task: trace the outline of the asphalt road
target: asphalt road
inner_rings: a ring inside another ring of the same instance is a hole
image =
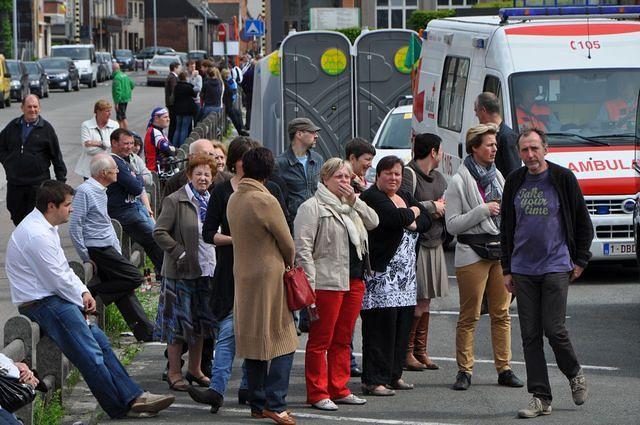
[[[534,420],[546,424],[639,424],[640,404],[640,286],[637,268],[607,264],[592,264],[580,280],[570,288],[567,325],[589,383],[590,397],[585,406],[577,407],[572,404],[567,382],[555,366],[550,367],[554,396],[553,415]],[[288,400],[301,423],[328,423],[332,422],[396,424],[403,423],[454,423],[477,424],[513,423],[517,410],[526,404],[528,397],[525,389],[510,389],[497,386],[493,365],[488,318],[482,318],[476,334],[476,368],[471,389],[465,392],[455,392],[449,389],[456,375],[454,344],[458,305],[457,286],[453,277],[451,296],[434,302],[430,338],[430,353],[442,368],[438,371],[406,372],[405,379],[418,387],[390,398],[371,398],[365,407],[342,407],[337,413],[324,413],[305,407],[303,353],[297,353]],[[77,93],[52,92],[51,98],[42,100],[42,116],[53,124],[58,134],[67,167],[69,183],[76,187],[82,180],[72,172],[80,152],[79,129],[81,122],[92,117],[93,105],[100,98],[111,99],[109,83],[91,89],[83,88]],[[213,416],[180,393],[176,406],[157,418],[135,423],[256,423],[247,418],[247,409],[233,404],[239,379],[236,367],[228,394],[228,399],[220,414]],[[4,272],[4,254],[8,237],[13,230],[5,205],[6,187],[4,171],[0,170],[0,289],[0,325],[17,312],[10,302],[8,285]],[[164,104],[163,88],[140,86],[135,89],[128,112],[133,131],[142,132],[152,107]],[[154,358],[146,358],[145,354],[155,354],[155,347],[150,345],[131,369],[145,387],[158,391],[166,391],[166,385],[157,379],[163,365]],[[513,369],[520,377],[525,378],[516,303],[514,302],[512,324]],[[20,113],[19,105],[14,103],[9,109],[0,110],[0,129]],[[76,258],[64,227],[60,231],[70,259]],[[453,276],[452,255],[448,252],[449,274]],[[361,350],[360,333],[356,332],[356,352]],[[351,388],[359,394],[359,382],[352,379]],[[554,363],[553,353],[547,349],[547,362]],[[299,350],[305,350],[303,337]]]

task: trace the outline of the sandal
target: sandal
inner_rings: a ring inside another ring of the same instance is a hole
[[[283,425],[295,425],[297,420],[293,417],[288,410],[280,413],[274,412],[264,409],[262,413],[263,413],[264,418],[272,419],[275,423]]]
[[[169,389],[180,392],[186,392],[188,389],[188,385],[182,377],[181,378],[174,381],[173,381],[168,377],[167,376],[167,381],[169,385]]]

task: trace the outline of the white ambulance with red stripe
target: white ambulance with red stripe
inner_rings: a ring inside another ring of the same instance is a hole
[[[620,7],[604,7],[503,9],[499,17],[469,17],[434,20],[429,23],[424,38],[418,72],[414,81],[414,113],[412,128],[414,133],[430,132],[440,135],[444,142],[444,158],[440,168],[447,176],[454,175],[463,158],[465,131],[478,123],[474,110],[474,100],[483,91],[493,92],[501,99],[504,121],[518,132],[528,125],[535,125],[548,132],[549,152],[547,159],[572,170],[578,179],[592,217],[595,235],[591,250],[595,260],[626,260],[635,258],[632,217],[636,195],[640,190],[640,176],[634,168],[634,148],[637,105],[640,80],[640,6]]]

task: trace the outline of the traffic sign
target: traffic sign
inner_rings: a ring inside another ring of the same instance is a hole
[[[260,36],[264,35],[264,21],[260,20],[246,20],[245,25],[244,32],[246,36]]]

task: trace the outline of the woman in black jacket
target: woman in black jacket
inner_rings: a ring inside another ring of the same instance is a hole
[[[177,148],[180,147],[188,135],[191,129],[192,122],[196,112],[196,107],[194,98],[196,95],[192,84],[186,81],[188,75],[184,70],[178,74],[178,81],[174,90],[174,109],[177,122],[175,131],[172,140],[172,145]]]
[[[361,311],[363,343],[363,368],[362,381],[364,393],[376,396],[390,396],[395,394],[394,390],[411,390],[414,386],[401,380],[416,299],[416,245],[419,234],[431,227],[431,220],[425,209],[408,192],[400,190],[403,170],[403,161],[396,156],[387,156],[380,161],[376,168],[377,183],[362,193],[361,199],[376,211],[380,220],[378,227],[369,232],[369,249],[371,272],[365,279],[366,287]]]
[[[205,118],[210,114],[216,112],[221,112],[223,105],[222,101],[224,92],[224,85],[221,78],[219,70],[217,68],[213,68],[208,71],[204,80],[203,81],[203,87],[200,93],[200,98],[202,103],[201,114],[197,121],[199,121]]]

